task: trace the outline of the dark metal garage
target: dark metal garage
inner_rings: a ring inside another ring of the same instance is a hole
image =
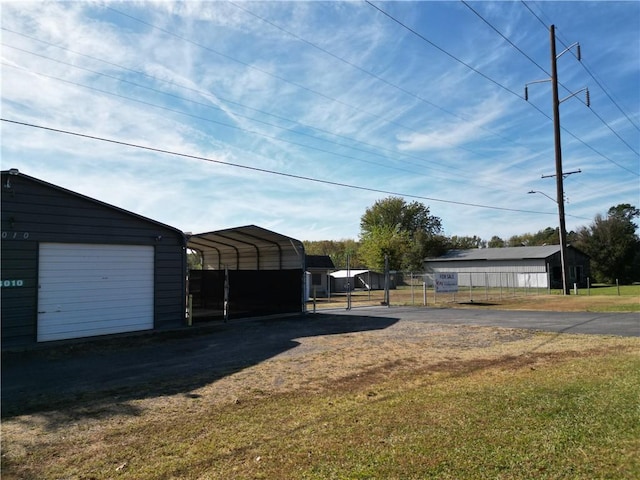
[[[276,314],[301,313],[306,308],[303,294],[305,259],[304,246],[300,241],[254,225],[240,227],[195,235],[188,237],[187,247],[199,254],[202,268],[189,271],[189,293],[192,299],[194,321],[262,316]]]
[[[183,233],[177,229],[12,170],[1,172],[1,223],[2,347],[22,346],[49,341],[155,329],[173,328],[184,324],[186,299],[186,241]]]

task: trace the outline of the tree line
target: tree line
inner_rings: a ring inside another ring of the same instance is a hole
[[[537,232],[511,236],[507,240],[494,235],[488,241],[476,236],[444,236],[441,218],[430,214],[429,207],[417,201],[408,203],[403,198],[391,196],[375,202],[361,217],[359,239],[303,241],[307,255],[329,255],[337,268],[345,268],[348,260],[350,268],[369,268],[383,272],[386,257],[390,270],[422,271],[424,258],[437,257],[452,249],[497,248],[524,246],[559,245],[559,228],[548,227]],[[624,284],[640,281],[640,237],[636,234],[637,226],[634,220],[640,216],[640,210],[629,204],[620,204],[610,208],[606,215],[597,214],[592,223],[567,233],[567,243],[591,257],[592,282],[613,283],[617,280]]]

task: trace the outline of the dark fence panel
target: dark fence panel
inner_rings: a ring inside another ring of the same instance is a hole
[[[287,313],[299,313],[303,311],[302,286],[303,270],[229,270],[229,318],[240,318]],[[225,272],[221,270],[192,270],[190,273],[189,290],[192,296],[194,320],[210,320],[224,318],[224,288]]]

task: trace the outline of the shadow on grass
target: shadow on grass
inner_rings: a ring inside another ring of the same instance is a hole
[[[4,352],[2,360],[2,418],[9,418],[25,414],[38,413],[48,415],[52,427],[74,418],[102,418],[106,415],[120,414],[135,415],[140,413],[136,407],[125,403],[131,400],[183,393],[186,397],[193,398],[192,390],[199,388],[297,347],[299,338],[385,329],[397,322],[396,318],[315,314],[297,317],[220,322],[178,331],[106,339],[59,345],[22,352]]]

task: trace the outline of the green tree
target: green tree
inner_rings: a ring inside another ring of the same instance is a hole
[[[501,238],[497,236],[493,235],[495,236],[492,236],[488,243],[488,247],[491,248],[502,248],[506,246],[506,242]]]
[[[461,250],[470,249],[483,248],[487,246],[487,242],[478,237],[474,235],[473,237],[467,236],[452,236],[449,241],[451,249]]]
[[[352,239],[343,239],[341,240],[303,241],[306,254],[313,255],[328,255],[332,260],[337,269],[341,269],[346,267],[347,255],[350,255],[350,264],[351,268],[360,268],[365,266],[360,258],[359,253],[359,243]]]
[[[404,257],[410,244],[407,232],[402,232],[396,227],[381,225],[374,227],[362,235],[360,245],[360,254],[369,268],[379,271],[384,271],[385,263],[385,257],[388,258],[389,266],[390,270],[397,270],[402,269]]]
[[[201,256],[199,252],[193,250],[187,249],[187,264],[189,270],[202,270],[202,260]]]
[[[576,234],[575,246],[591,257],[591,273],[595,280],[600,282],[613,283],[618,279],[622,283],[628,283],[640,279],[640,239],[636,233],[637,225],[632,221],[640,215],[640,211],[635,207],[629,204],[620,204],[610,208],[606,217],[598,213],[590,226],[580,228]]]
[[[429,208],[416,201],[409,203],[399,197],[388,197],[381,200],[376,201],[373,206],[367,209],[361,218],[360,228],[361,254],[362,259],[370,267],[379,269],[384,266],[384,256],[388,256],[390,269],[394,270],[405,269],[422,270],[422,260],[440,245],[438,238],[442,228],[440,218],[430,215]]]

